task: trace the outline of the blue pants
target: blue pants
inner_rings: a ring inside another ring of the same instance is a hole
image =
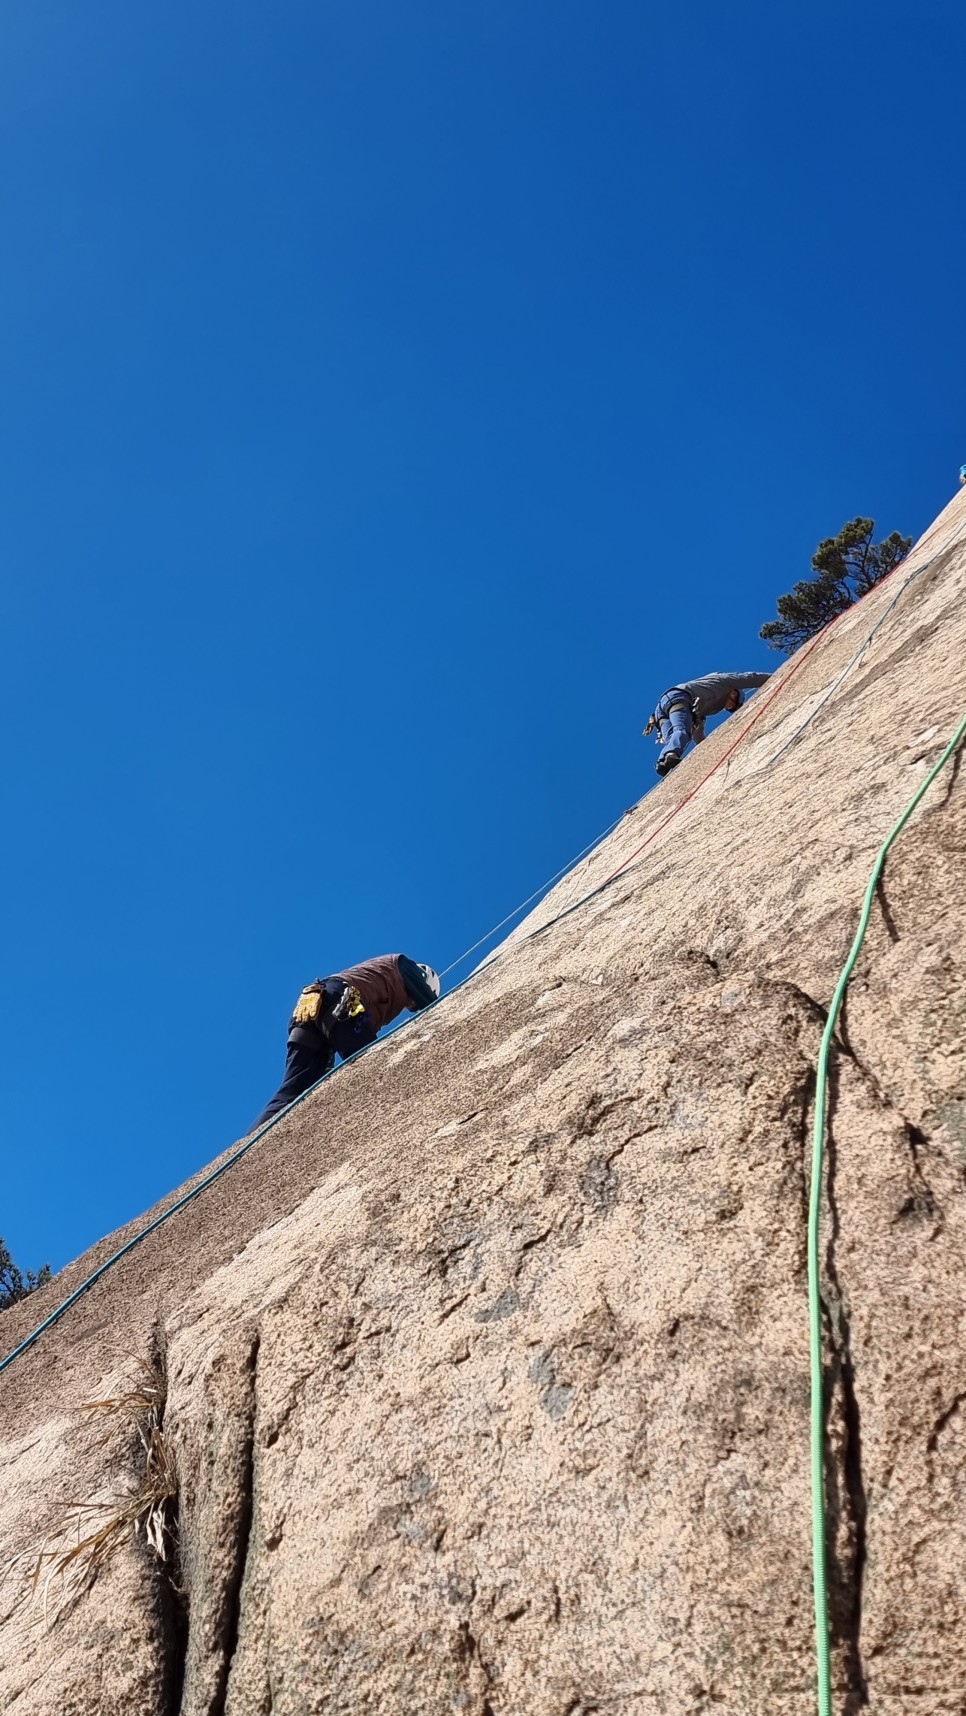
[[[686,692],[672,688],[663,695],[655,709],[655,717],[658,723],[662,747],[658,760],[659,765],[668,756],[680,759],[693,737],[693,717],[691,701]]]

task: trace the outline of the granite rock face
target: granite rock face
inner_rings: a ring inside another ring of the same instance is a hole
[[[21,1716],[589,1716],[589,1712],[806,1716],[815,1707],[810,1555],[805,1211],[817,1044],[876,850],[966,710],[966,496],[957,497],[898,571],[649,794],[466,986],[338,1074],[207,1191],[112,1270],[1,1379],[0,1707]],[[834,1053],[823,1247],[832,1603],[837,1714],[953,1716],[966,1710],[966,970],[966,785],[955,762],[932,788],[890,857]],[[163,1432],[179,1473],[176,1585],[134,1539],[52,1623],[29,1590],[30,1552],[54,1531],[65,1501],[113,1494],[138,1471],[137,1441],[121,1425],[106,1439],[82,1403],[117,1390],[134,1351],[163,1355],[170,1380]],[[4,1352],[127,1235],[108,1238],[0,1324]],[[817,708],[877,621],[869,646],[821,708]]]

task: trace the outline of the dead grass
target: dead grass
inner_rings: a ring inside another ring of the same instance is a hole
[[[117,1426],[128,1426],[140,1449],[140,1477],[104,1499],[65,1502],[61,1520],[40,1546],[19,1559],[32,1563],[31,1594],[42,1603],[45,1619],[51,1624],[84,1593],[123,1545],[142,1533],[152,1553],[164,1563],[173,1545],[173,1505],[177,1491],[176,1476],[162,1430],[167,1383],[163,1368],[139,1356],[131,1380],[112,1395],[85,1403],[83,1409],[106,1424],[98,1447],[114,1440]],[[51,1597],[57,1600],[51,1612]]]

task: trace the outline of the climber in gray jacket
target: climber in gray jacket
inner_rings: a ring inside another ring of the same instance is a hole
[[[708,717],[725,712],[732,713],[742,705],[742,690],[760,687],[770,676],[766,673],[729,673],[717,672],[674,685],[666,691],[658,703],[644,730],[645,736],[657,729],[662,747],[656,766],[659,775],[663,776],[678,763],[690,742],[700,743],[705,737],[705,722]]]

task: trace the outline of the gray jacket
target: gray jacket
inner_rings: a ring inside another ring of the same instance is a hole
[[[671,690],[683,690],[690,696],[698,720],[702,722],[707,718],[722,712],[725,708],[728,697],[734,691],[760,687],[770,676],[766,673],[733,673],[717,672],[685,682],[680,682]]]

